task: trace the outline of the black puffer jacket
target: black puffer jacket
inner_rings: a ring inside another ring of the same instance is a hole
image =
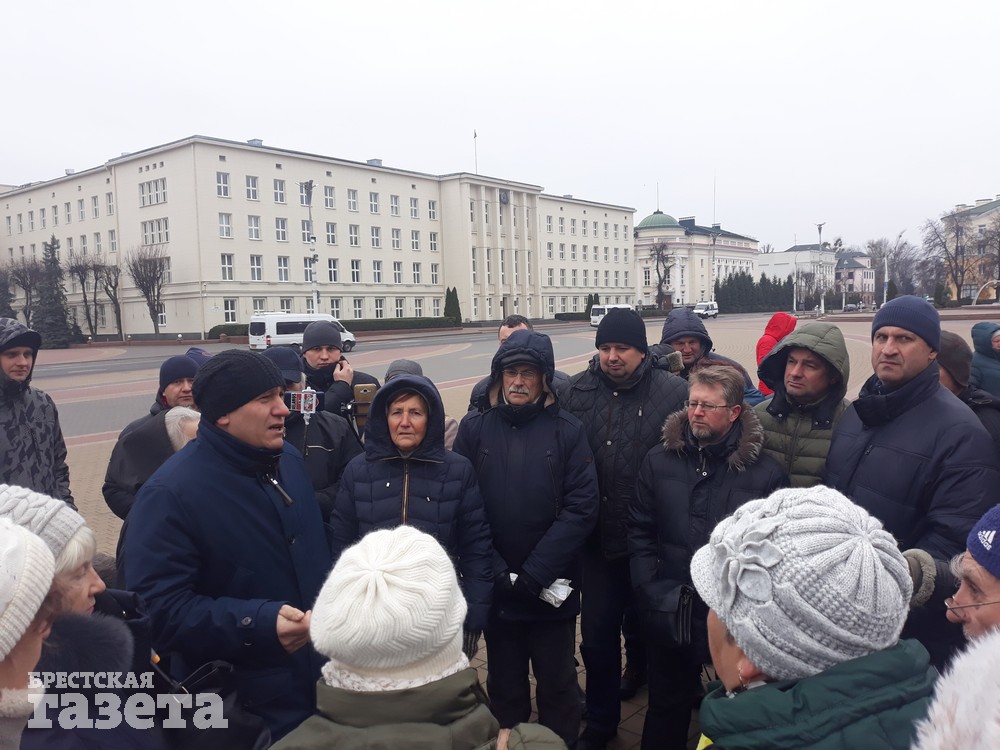
[[[328,522],[337,492],[339,480],[348,463],[363,450],[358,438],[345,418],[325,411],[318,411],[312,415],[308,427],[301,412],[293,412],[285,419],[286,441],[296,447],[303,456],[306,470],[309,475],[324,522]]]
[[[554,367],[552,344],[547,336],[529,331],[515,331],[501,346],[492,360],[489,410],[468,413],[460,425],[455,451],[473,461],[493,537],[495,574],[502,575],[511,572],[526,577],[521,589],[501,594],[499,588],[494,592],[494,612],[503,619],[532,620],[572,617],[579,613],[579,558],[582,547],[597,522],[598,494],[596,470],[580,420],[560,408],[551,389]],[[518,408],[502,402],[500,395],[502,363],[509,356],[531,360],[545,374],[541,400]],[[558,609],[540,600],[534,592],[551,585],[558,578],[569,579],[575,591]]]
[[[107,505],[119,518],[126,519],[140,488],[152,475],[174,452],[165,424],[166,410],[161,410],[155,415],[148,415],[132,423],[130,431],[123,430],[111,454],[102,490]]]
[[[366,431],[365,450],[349,463],[342,476],[330,521],[332,529],[332,555],[335,562],[344,550],[371,530],[409,524],[435,537],[455,561],[468,604],[467,626],[471,631],[485,628],[491,600],[493,563],[491,536],[473,467],[467,459],[444,448],[444,410],[437,388],[425,377],[408,375],[395,378],[378,391],[372,404]],[[402,456],[390,438],[387,419],[387,410],[395,395],[404,391],[412,391],[421,395],[429,406],[426,434],[418,447],[407,457]]]
[[[605,558],[618,559],[628,555],[627,524],[629,507],[635,492],[635,484],[641,460],[650,449],[659,443],[662,425],[669,415],[681,409],[688,393],[687,383],[676,375],[653,366],[653,356],[647,355],[628,382],[622,385],[615,384],[600,370],[599,359],[595,357],[585,371],[573,377],[559,393],[561,407],[578,418],[584,426],[589,444],[595,458],[600,492],[600,508],[596,540]]]
[[[1000,398],[995,397],[987,391],[969,387],[957,394],[959,399],[969,407],[976,415],[992,438],[998,459],[1000,462]]]
[[[40,493],[63,500],[76,509],[70,489],[69,471],[66,461],[66,449],[55,404],[47,394],[30,386],[33,370],[23,382],[13,381],[0,369],[0,482],[28,488]],[[40,338],[38,334],[17,321],[9,318],[0,318],[0,351],[16,346],[28,346],[33,349],[36,362]]]
[[[662,581],[690,582],[690,561],[695,551],[707,542],[716,524],[746,502],[767,496],[777,489],[789,485],[787,473],[775,459],[763,452],[764,436],[759,419],[747,403],[724,441],[701,448],[691,432],[686,411],[675,413],[666,420],[662,430],[662,442],[647,453],[640,468],[636,497],[631,507],[629,529],[630,570],[638,607],[654,609],[661,592],[655,584]],[[703,629],[704,620],[696,624]]]

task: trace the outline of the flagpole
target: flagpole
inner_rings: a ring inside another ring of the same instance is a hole
[[[476,129],[474,132],[474,152],[475,168],[475,172],[478,176],[478,145],[477,141],[478,137]]]

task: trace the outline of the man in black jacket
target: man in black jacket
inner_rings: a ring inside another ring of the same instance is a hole
[[[528,669],[530,662],[535,677],[539,723],[553,730],[571,747],[577,740],[581,715],[574,658],[576,617],[579,612],[579,560],[584,542],[596,524],[598,508],[597,475],[581,422],[559,407],[552,386],[554,359],[550,338],[540,333],[516,331],[501,345],[492,362],[487,411],[470,411],[461,423],[454,449],[474,464],[493,538],[495,569],[493,602],[485,634],[489,651],[488,687],[493,711],[504,729],[529,720],[531,709]],[[541,598],[557,579],[567,579],[573,590],[564,601]]]
[[[975,413],[993,440],[997,455],[1000,460],[1000,399],[984,390],[970,386],[973,353],[968,343],[960,335],[947,331],[941,331],[941,347],[938,356],[940,383],[955,395]]]
[[[354,370],[350,363],[342,354],[343,347],[341,334],[335,325],[328,321],[314,321],[308,325],[303,333],[302,354],[302,368],[306,375],[308,385],[323,396],[323,409],[336,415],[349,418],[350,414],[349,407],[355,396],[354,389],[356,385],[372,384],[377,391],[380,383],[375,377],[363,372]]]
[[[940,320],[937,312],[927,301],[907,295],[889,301],[875,315],[872,327],[872,367],[876,373],[863,384],[859,397],[844,414],[834,433],[826,464],[825,483],[847,495],[881,521],[904,549],[921,548],[937,560],[947,560],[964,549],[968,531],[995,501],[1000,472],[990,437],[974,414],[939,383]],[[941,667],[962,642],[960,631],[944,622],[939,613],[919,609],[912,611],[902,637],[917,637],[929,651],[936,666]]]
[[[610,310],[598,327],[595,344],[599,352],[586,371],[573,377],[559,393],[562,408],[572,413],[583,423],[597,468],[600,498],[598,527],[583,548],[582,655],[587,672],[587,726],[577,746],[582,750],[603,749],[616,734],[621,715],[619,692],[621,669],[621,632],[623,613],[631,598],[627,537],[627,511],[634,495],[639,464],[649,449],[658,443],[663,422],[672,413],[682,408],[688,392],[687,382],[664,369],[653,367],[647,343],[645,324],[636,312],[620,308]]]
[[[632,582],[635,588],[636,606],[647,628],[649,703],[642,736],[642,748],[685,748],[691,712],[700,687],[701,664],[708,662],[706,626],[707,609],[698,599],[691,618],[692,645],[679,649],[654,628],[655,614],[665,609],[667,601],[680,584],[691,585],[689,570],[694,551],[707,543],[716,523],[747,501],[763,497],[788,484],[788,477],[778,460],[763,452],[764,432],[753,409],[743,401],[744,381],[738,369],[721,365],[692,371],[687,409],[673,414],[663,425],[662,442],[647,453],[640,468],[636,497],[631,507],[629,537]]]

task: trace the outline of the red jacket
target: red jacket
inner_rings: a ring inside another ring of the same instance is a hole
[[[771,317],[765,328],[764,334],[759,339],[756,346],[756,359],[758,366],[776,345],[783,338],[794,330],[797,321],[795,317],[783,312],[778,312]],[[773,391],[762,381],[759,381],[758,390],[766,396],[773,395]]]

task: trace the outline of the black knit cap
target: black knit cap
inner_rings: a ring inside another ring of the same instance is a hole
[[[342,338],[340,332],[332,322],[326,321],[314,321],[307,326],[303,333],[302,352],[318,346],[331,346],[341,350],[343,349]]]
[[[611,343],[618,343],[630,345],[647,354],[648,349],[645,323],[635,310],[623,308],[611,308],[598,326],[595,344],[598,349],[602,344]]]
[[[258,354],[246,350],[230,349],[215,355],[198,369],[193,386],[194,401],[205,419],[214,424],[219,419],[273,388],[285,386],[285,380],[273,362]]]

